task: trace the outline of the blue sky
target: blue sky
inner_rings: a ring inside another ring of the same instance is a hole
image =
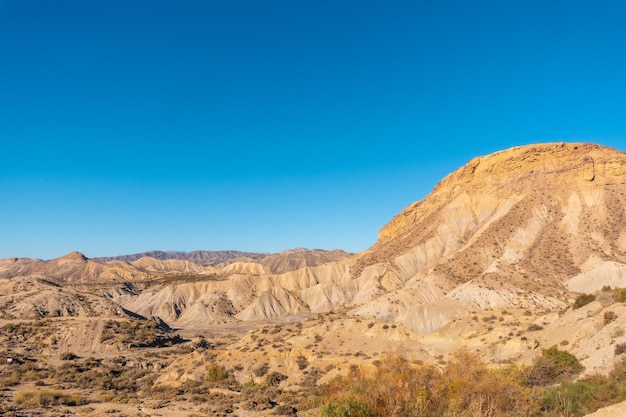
[[[206,0],[166,1],[0,0],[0,257],[53,258],[77,249],[91,258],[153,250],[237,250],[271,252],[300,247],[361,251],[375,242],[379,228],[410,203],[424,197],[443,176],[477,156],[513,146],[537,142],[590,141],[626,150],[626,1],[442,1],[212,1]]]

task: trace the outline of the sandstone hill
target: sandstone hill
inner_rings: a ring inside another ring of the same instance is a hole
[[[444,315],[451,303],[465,308],[540,307],[562,307],[568,303],[569,291],[595,291],[605,285],[624,286],[622,266],[626,259],[625,197],[626,179],[626,156],[621,152],[592,144],[549,144],[519,147],[475,159],[440,182],[428,197],[409,206],[380,230],[378,243],[361,253],[351,265],[351,278],[361,279],[365,276],[376,276],[382,288],[357,311],[367,311],[408,323],[415,320],[414,313],[393,305],[423,305]],[[387,306],[380,308],[380,293],[386,293]],[[424,293],[424,286],[430,291],[430,299],[417,301]],[[428,327],[417,323],[412,326],[417,330]]]
[[[230,260],[228,263],[232,263],[236,261],[258,263],[263,266],[265,273],[279,274],[307,267],[312,267],[332,262],[336,262],[344,259],[350,256],[351,254],[341,250],[337,249],[329,251],[317,249],[309,250],[310,249],[297,248],[274,254],[253,258],[247,260],[241,259]]]
[[[38,275],[54,281],[63,282],[108,281],[124,281],[145,278],[146,274],[132,265],[121,261],[105,263],[98,262],[87,258],[79,252],[73,252],[62,257],[48,261],[19,258],[13,258],[0,260],[0,278],[12,278],[20,276],[27,276]]]

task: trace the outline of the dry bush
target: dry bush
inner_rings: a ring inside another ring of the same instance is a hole
[[[262,364],[253,370],[253,374],[258,377],[262,377],[262,376],[266,375],[269,370],[269,365],[268,363],[264,363]]]
[[[64,360],[70,361],[68,360],[73,360],[79,358],[77,357],[79,356],[72,352],[66,352],[61,355],[60,359],[66,361]]]
[[[279,385],[282,381],[287,379],[288,377],[285,375],[275,371],[273,371],[266,375],[265,380],[264,386],[269,387],[274,387]]]
[[[431,366],[414,366],[401,355],[391,355],[383,359],[375,372],[365,376],[359,367],[353,368],[349,376],[335,378],[325,388],[326,402],[320,414],[325,417],[344,417],[348,416],[369,417],[397,416],[416,417],[580,417],[601,408],[626,399],[626,360],[616,366],[609,376],[588,376],[576,382],[565,381],[558,384],[530,386],[527,373],[541,369],[544,373],[548,367],[550,371],[542,375],[553,382],[558,381],[566,374],[571,376],[582,369],[576,358],[570,354],[554,347],[546,350],[531,369],[510,365],[498,369],[490,369],[475,356],[464,352],[458,353],[442,372]]]
[[[370,376],[364,375],[359,368],[354,368],[348,377],[338,377],[329,384],[328,400],[322,412],[324,417],[355,416],[405,416],[409,417],[434,416],[495,416],[530,415],[538,409],[532,389],[522,385],[522,372],[513,367],[502,370],[490,370],[475,356],[462,351],[453,358],[443,372],[432,366],[414,366],[402,355],[390,355],[382,360],[374,375]]]
[[[54,377],[57,381],[64,383],[71,387],[95,390],[103,392],[114,392],[116,401],[123,402],[137,397],[139,391],[144,390],[152,383],[149,370],[128,365],[124,357],[104,359],[87,358],[83,360],[66,362],[55,370]]]
[[[296,364],[298,365],[298,369],[301,370],[302,370],[306,369],[309,365],[309,363],[306,357],[302,355],[299,355],[296,359]]]
[[[617,319],[617,315],[615,312],[611,311],[605,311],[603,317],[605,326],[606,325]]]
[[[626,353],[626,343],[618,343],[620,344],[616,344],[614,353],[616,356]]]
[[[595,301],[595,295],[591,294],[580,294],[575,300],[572,306],[574,310],[582,307],[594,301]]]
[[[82,404],[83,400],[80,396],[65,394],[60,391],[54,390],[37,390],[33,391],[24,391],[15,395],[14,402],[19,406],[31,406],[46,407],[60,405],[66,405],[73,406]]]
[[[20,372],[17,370],[12,370],[8,372],[2,372],[0,375],[0,388],[5,389],[11,386],[18,385],[22,380]]]
[[[292,417],[297,417],[297,414],[298,410],[294,407],[290,405],[284,404],[283,404],[276,406],[272,414],[275,415],[287,416]]]
[[[23,382],[32,381],[39,381],[49,377],[55,372],[46,364],[33,359],[23,359],[14,358],[14,364],[0,368],[0,387],[6,387],[16,385]]]

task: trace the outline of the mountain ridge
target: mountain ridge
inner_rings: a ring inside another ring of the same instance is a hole
[[[119,260],[128,262],[132,262],[144,257],[149,257],[161,260],[185,260],[206,266],[212,266],[238,258],[245,258],[256,259],[269,255],[265,253],[245,252],[233,250],[214,251],[200,250],[196,250],[188,252],[180,251],[169,251],[154,250],[150,251],[126,255],[122,255],[103,257],[93,257],[94,261],[107,262],[115,260]]]

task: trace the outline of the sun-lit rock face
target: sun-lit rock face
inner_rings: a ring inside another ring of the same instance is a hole
[[[626,155],[616,150],[592,144],[574,144],[558,143],[518,147],[474,159],[442,180],[426,198],[407,207],[380,230],[378,243],[362,254],[354,269],[357,274],[370,264],[392,261],[406,277],[438,265],[439,273],[465,281],[487,273],[497,273],[514,267],[518,274],[546,274],[563,280],[579,270],[591,255],[623,262],[626,239],[624,223],[626,168]]]
[[[396,216],[379,231],[379,243],[383,243],[408,233],[413,229],[416,223],[464,193],[473,194],[483,198],[496,197],[502,199],[522,194],[530,194],[551,191],[560,194],[582,188],[591,189],[609,185],[624,185],[626,171],[626,157],[623,152],[593,144],[579,144],[560,143],[523,146],[472,159],[469,163],[444,178],[427,198],[411,205]],[[596,181],[593,185],[587,186],[583,183]]]
[[[499,198],[506,198],[522,193],[551,190],[564,192],[563,185],[568,185],[579,188],[582,181],[595,181],[600,184],[623,184],[626,171],[626,159],[623,153],[613,149],[592,144],[544,144],[519,147],[472,159],[469,163],[444,178],[427,198],[408,207],[380,230],[378,243],[383,243],[407,233],[415,223],[457,196],[463,193],[485,193],[484,197],[495,196]]]
[[[474,159],[442,180],[427,197],[407,207],[381,229],[377,243],[355,257],[350,266],[351,279],[363,283],[352,299],[356,314],[369,314],[389,320],[399,321],[417,331],[431,331],[472,309],[540,307],[553,308],[566,305],[568,291],[597,290],[606,285],[616,286],[622,282],[620,273],[626,263],[626,153],[593,144],[576,144],[556,143],[518,147]]]

